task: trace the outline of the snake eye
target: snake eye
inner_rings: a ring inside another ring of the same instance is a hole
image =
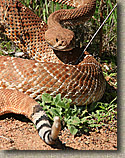
[[[58,39],[56,37],[56,42],[58,42]]]

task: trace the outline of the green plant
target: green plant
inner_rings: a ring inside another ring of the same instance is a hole
[[[99,102],[94,105],[95,104],[91,105],[97,110],[93,110],[94,108],[88,110],[87,107],[78,107],[74,105],[72,107],[71,104],[72,103],[71,99],[61,98],[61,94],[56,95],[56,97],[52,97],[50,94],[46,93],[42,95],[42,103],[40,103],[40,104],[46,112],[49,118],[50,118],[52,121],[54,116],[59,116],[62,122],[63,127],[65,126],[70,130],[71,134],[75,135],[81,129],[85,131],[88,131],[90,126],[95,128],[97,127],[101,127],[106,124],[106,121],[112,121],[115,115],[117,115],[117,111],[115,110],[117,105],[113,103],[115,102],[116,98],[110,104],[106,103],[103,103]]]
[[[108,104],[109,103],[105,103],[99,102],[97,104],[98,109],[94,112],[93,112],[90,114],[89,114],[92,118],[92,119],[88,121],[90,127],[100,127],[104,125],[107,125],[105,124],[109,121],[113,121],[114,118],[117,114],[117,110],[116,112],[117,106],[117,105],[118,104],[114,103],[117,99],[117,96],[115,99]]]
[[[54,115],[55,116],[59,116],[62,121],[63,119],[63,123],[64,127],[65,125],[69,128],[71,133],[74,134],[78,133],[77,132],[77,129],[74,127],[77,126],[80,124],[80,121],[78,117],[77,116],[79,112],[79,111],[76,107],[75,105],[73,109],[71,108],[70,107],[70,103],[72,102],[71,99],[67,99],[65,98],[61,99],[61,94],[59,94],[55,97],[54,98],[49,95],[49,94],[46,93],[42,95],[42,104],[40,104],[44,107],[43,108],[46,112],[50,119],[53,120]]]

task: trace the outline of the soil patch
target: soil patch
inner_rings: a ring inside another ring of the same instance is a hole
[[[114,128],[110,125],[106,127],[89,132],[89,134],[82,134],[79,136],[75,136],[71,135],[69,131],[65,128],[60,132],[59,139],[60,140],[62,144],[59,143],[59,145],[54,147],[52,147],[44,143],[39,136],[37,131],[32,122],[24,122],[18,119],[10,117],[11,118],[0,118],[0,150],[70,150],[117,150],[117,124],[113,125]]]

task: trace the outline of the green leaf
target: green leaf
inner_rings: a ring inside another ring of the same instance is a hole
[[[73,101],[71,99],[63,98],[64,103],[69,103],[69,104]]]
[[[86,119],[91,118],[91,116],[88,116],[83,118],[79,121],[82,123],[88,122],[88,120]]]
[[[42,95],[42,101],[46,103],[51,103],[52,101],[52,97],[49,95],[51,94],[45,93],[43,94]]]
[[[74,135],[78,132],[78,128],[77,130],[75,126],[70,126],[68,127],[69,129],[71,134]]]
[[[81,116],[83,116],[88,112],[86,108],[84,111],[83,109]]]
[[[58,108],[51,108],[51,112],[53,113],[53,116],[60,116],[60,109]]]
[[[63,98],[63,101],[65,105],[64,109],[65,108],[66,109],[70,108],[70,103],[73,101],[71,99]]]
[[[57,106],[64,108],[65,108],[65,103],[62,101],[58,101]]]
[[[68,120],[67,124],[71,124],[77,126],[79,125],[81,121],[80,120],[78,117],[70,117],[72,118]]]
[[[61,94],[57,94],[54,100],[56,104],[57,103],[60,101],[61,101]]]

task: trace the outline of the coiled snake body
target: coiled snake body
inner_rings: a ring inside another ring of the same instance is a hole
[[[74,35],[71,31],[67,31],[67,37],[65,32],[59,23],[59,22],[63,21],[68,23],[72,22],[73,23],[80,20],[84,21],[91,17],[94,12],[96,0],[85,0],[79,3],[71,1],[61,1],[66,3],[71,2],[71,6],[76,3],[77,8],[71,11],[63,10],[57,11],[57,14],[53,13],[49,18],[49,26],[38,17],[29,9],[24,6],[16,0],[0,0],[0,23],[2,28],[7,36],[25,53],[35,60],[22,59],[13,57],[0,56],[0,115],[5,114],[3,113],[11,112],[23,114],[30,118],[36,125],[40,135],[43,140],[48,144],[52,144],[57,137],[60,129],[60,121],[58,117],[55,118],[55,121],[51,129],[48,119],[43,111],[36,101],[32,99],[40,99],[42,94],[46,92],[54,96],[60,93],[64,97],[71,98],[74,104],[80,105],[84,105],[89,104],[98,100],[102,97],[105,89],[105,80],[100,65],[93,56],[86,52],[84,54],[84,58],[78,65],[74,65],[78,57],[79,51],[75,48],[72,50],[70,49],[74,47]],[[53,28],[57,30],[55,34]],[[56,50],[51,49],[52,46]],[[72,62],[72,65],[67,64]],[[58,30],[58,27],[60,29],[60,33]],[[7,90],[9,89],[15,89],[13,90]],[[26,95],[28,94],[31,98]],[[83,4],[79,6],[80,3]],[[52,29],[53,31],[49,31]]]

